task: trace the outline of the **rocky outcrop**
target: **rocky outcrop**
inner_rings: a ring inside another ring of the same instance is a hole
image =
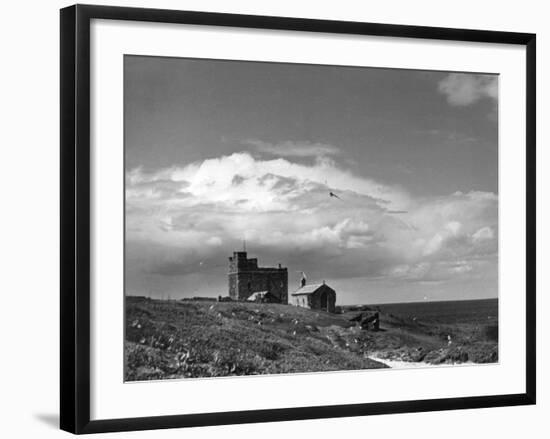
[[[358,314],[350,319],[351,322],[356,322],[363,330],[376,331],[380,330],[380,316],[378,311],[363,311]]]

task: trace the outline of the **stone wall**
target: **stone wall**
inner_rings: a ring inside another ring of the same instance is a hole
[[[290,301],[293,305],[311,309],[324,310],[333,313],[335,312],[336,293],[333,289],[326,285],[322,285],[311,294],[300,294],[291,296]]]
[[[229,267],[228,280],[229,294],[232,299],[237,300],[246,300],[252,293],[262,291],[268,291],[282,303],[288,303],[288,273],[287,269],[280,266],[277,268],[258,267],[256,258],[247,259],[246,252],[234,252],[233,256],[229,258]]]
[[[326,285],[323,285],[316,291],[310,296],[310,305],[311,309],[323,309],[334,314],[335,310],[336,295],[334,290]]]

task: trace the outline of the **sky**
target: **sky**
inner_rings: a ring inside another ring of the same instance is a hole
[[[257,257],[261,266],[288,266],[290,294],[297,288],[303,270],[311,283],[325,281],[337,291],[337,304],[406,302],[424,300],[455,300],[498,297],[498,75],[350,67],[131,56],[124,57],[125,148],[126,294],[168,298],[227,295],[227,263],[233,251],[242,250],[244,240],[250,257]]]

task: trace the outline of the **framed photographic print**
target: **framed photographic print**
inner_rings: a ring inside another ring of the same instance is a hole
[[[61,10],[61,428],[74,433],[84,433],[535,404],[535,38],[533,34],[195,12],[76,5]]]

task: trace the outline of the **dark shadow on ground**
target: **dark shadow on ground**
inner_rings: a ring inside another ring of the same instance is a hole
[[[34,417],[40,421],[44,424],[50,427],[50,428],[59,429],[59,415],[57,414],[53,414],[49,413],[51,414],[34,414]]]

